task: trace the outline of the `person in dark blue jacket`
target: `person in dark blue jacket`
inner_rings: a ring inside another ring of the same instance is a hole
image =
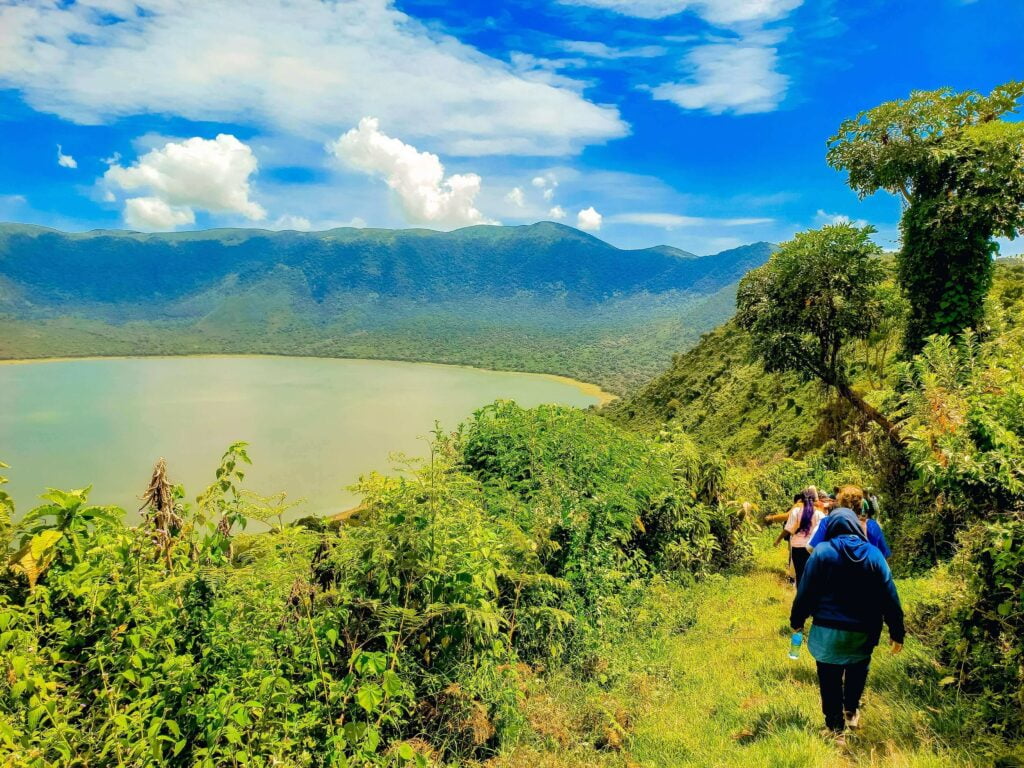
[[[868,673],[871,655],[880,638],[883,621],[888,627],[894,654],[901,650],[905,635],[903,611],[889,567],[881,552],[868,541],[857,515],[850,508],[859,509],[863,496],[859,488],[846,486],[839,495],[839,506],[820,524],[824,531],[824,542],[815,548],[808,562],[792,607],[790,622],[794,631],[802,631],[808,617],[814,617],[807,648],[816,661],[824,716],[827,729],[841,737],[846,727],[859,728],[859,708]]]
[[[891,557],[891,551],[880,524],[873,518],[877,511],[877,497],[863,499],[859,513],[859,518],[868,541],[879,549],[887,560]],[[806,548],[811,551],[825,541],[825,524],[821,524],[817,527]]]

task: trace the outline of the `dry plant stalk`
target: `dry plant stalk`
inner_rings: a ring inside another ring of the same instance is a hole
[[[140,509],[149,528],[158,554],[164,557],[169,568],[171,566],[170,555],[175,537],[183,526],[183,520],[175,506],[172,486],[166,477],[166,460],[161,457],[155,464],[150,483],[142,497],[143,504]]]

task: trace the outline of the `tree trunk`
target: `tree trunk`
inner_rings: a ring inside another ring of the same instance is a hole
[[[844,382],[834,384],[839,393],[859,411],[882,428],[889,440],[896,446],[900,448],[904,447],[905,440],[898,427],[881,412],[865,400],[862,395]]]

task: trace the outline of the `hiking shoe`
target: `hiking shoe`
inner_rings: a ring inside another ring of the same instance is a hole
[[[860,726],[860,712],[859,709],[851,713],[844,713],[845,721],[847,728],[854,729],[858,729]]]

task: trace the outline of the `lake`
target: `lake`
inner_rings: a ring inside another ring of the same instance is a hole
[[[424,457],[435,420],[450,430],[478,408],[499,398],[514,399],[526,407],[548,402],[583,407],[599,402],[598,390],[556,377],[421,363],[257,356],[196,357],[87,359],[0,364],[0,459],[11,466],[5,473],[20,516],[33,506],[46,487],[69,489],[93,484],[92,503],[120,505],[134,514],[156,458],[166,457],[171,482],[184,484],[190,501],[212,481],[222,453],[233,441],[247,440],[252,463],[244,486],[263,494],[287,491],[290,499],[306,499],[289,517],[339,512],[359,502],[346,487],[371,470],[391,471],[393,452]]]

